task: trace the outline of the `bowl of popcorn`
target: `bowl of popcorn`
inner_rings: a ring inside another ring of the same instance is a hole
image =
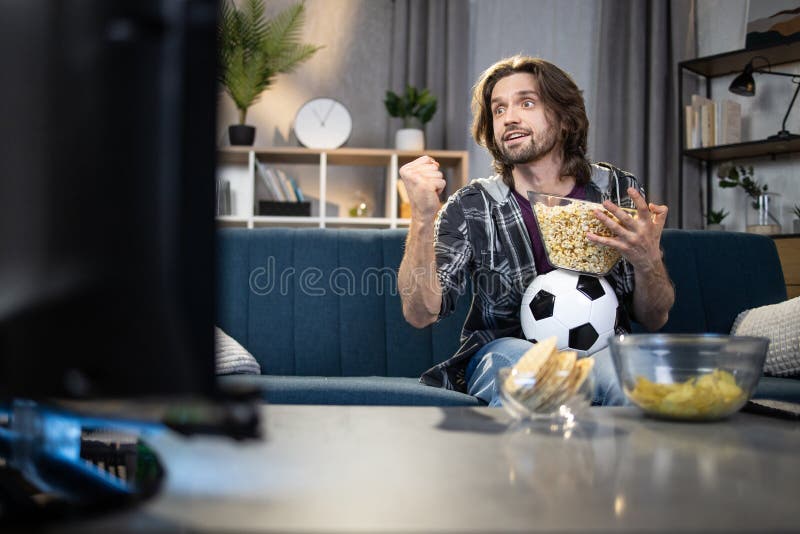
[[[710,421],[722,419],[736,412],[750,399],[760,379],[769,343],[767,338],[710,334],[626,334],[610,338],[609,345],[620,384],[627,398],[647,414],[658,418],[679,420]]]
[[[593,357],[578,358],[576,352],[567,350],[561,351],[556,349],[557,338],[552,337],[533,345],[513,367],[504,367],[499,370],[496,381],[502,405],[510,415],[519,420],[532,419],[573,419],[591,405],[594,387],[591,371],[594,363]]]
[[[621,257],[620,253],[611,247],[591,242],[586,235],[588,231],[601,236],[611,236],[615,235],[594,215],[594,210],[599,209],[613,219],[615,218],[602,204],[559,196],[532,192],[528,192],[529,198],[543,242],[548,261],[553,267],[595,275],[604,276],[611,270]],[[632,216],[636,216],[636,210],[629,208],[622,208]]]

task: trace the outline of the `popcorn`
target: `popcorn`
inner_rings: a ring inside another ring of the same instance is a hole
[[[555,205],[549,206],[541,202],[534,202],[533,207],[549,261],[554,267],[600,275],[606,275],[620,258],[620,253],[613,248],[591,242],[586,236],[587,230],[602,237],[615,235],[594,215],[593,210],[598,208],[603,209],[599,204],[557,197],[548,198],[569,202],[563,205]],[[604,210],[607,215],[614,219],[610,212]],[[625,209],[634,214],[635,210]]]

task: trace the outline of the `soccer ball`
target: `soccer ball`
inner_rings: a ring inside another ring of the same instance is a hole
[[[537,342],[553,336],[557,337],[557,349],[563,350],[568,348],[577,352],[579,356],[591,355],[607,346],[609,337],[613,335],[617,319],[618,300],[610,284],[604,278],[557,269],[546,274],[537,276],[526,290],[523,296],[521,308],[521,324],[525,336],[529,341]]]

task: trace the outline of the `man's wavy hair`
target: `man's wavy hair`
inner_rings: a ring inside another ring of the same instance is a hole
[[[513,188],[512,165],[504,162],[502,153],[494,138],[491,96],[496,83],[501,79],[515,73],[523,72],[532,74],[537,82],[539,96],[545,108],[545,112],[549,122],[558,129],[557,143],[561,146],[563,151],[562,176],[575,176],[577,184],[581,185],[590,182],[591,169],[586,156],[588,129],[589,125],[582,93],[570,76],[558,67],[542,59],[520,55],[516,55],[499,61],[484,71],[473,89],[472,104],[473,121],[471,133],[478,144],[488,149],[494,160],[493,164],[495,171],[503,176],[503,181]]]

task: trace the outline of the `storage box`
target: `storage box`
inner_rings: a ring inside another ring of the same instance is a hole
[[[311,206],[310,202],[286,202],[267,200],[260,200],[258,203],[259,210],[259,215],[266,216],[303,216],[308,217],[311,213]]]

